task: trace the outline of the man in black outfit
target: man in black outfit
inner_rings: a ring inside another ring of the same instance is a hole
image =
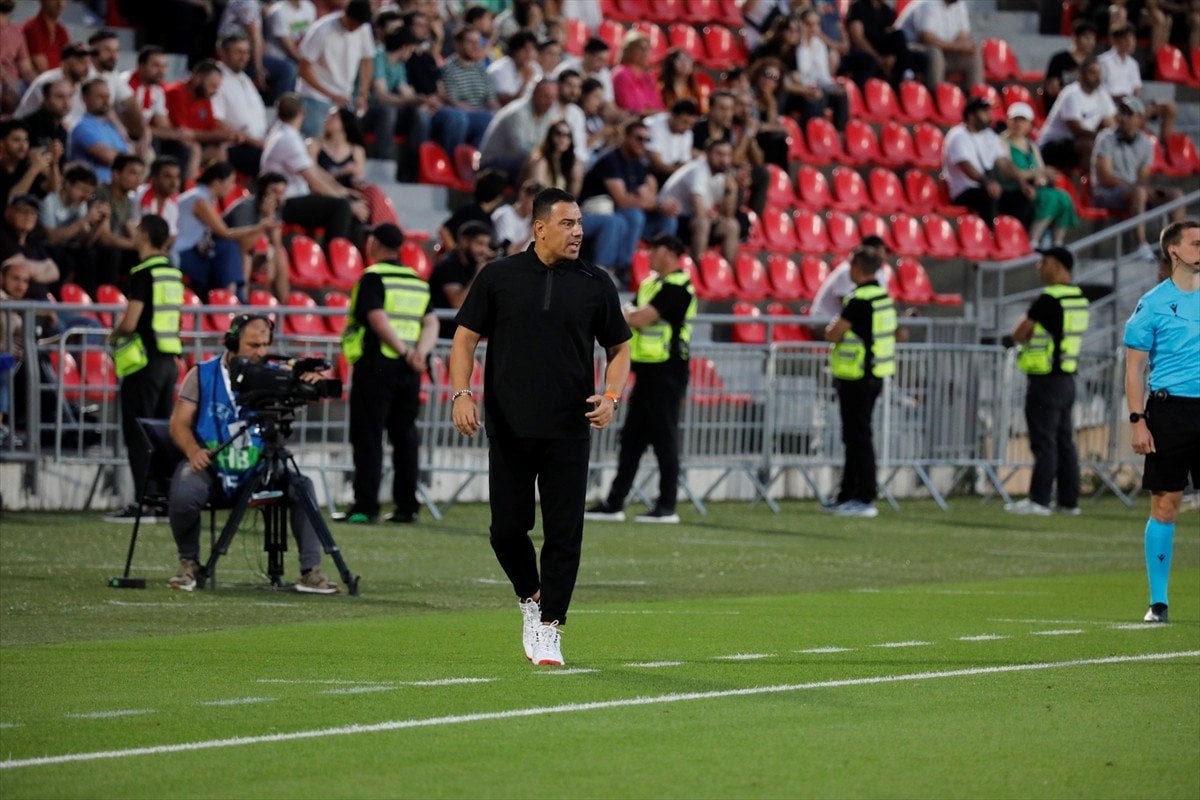
[[[393,499],[396,507],[388,522],[415,523],[419,506],[416,493],[418,477],[418,438],[416,422],[420,407],[419,392],[421,376],[437,340],[438,321],[430,306],[429,287],[411,268],[400,265],[398,251],[404,239],[397,225],[385,223],[375,226],[367,237],[366,256],[371,264],[352,291],[346,330],[342,336],[344,354],[354,370],[350,393],[350,438],[354,459],[354,503],[344,519],[353,524],[373,524],[378,520],[380,479],[383,455],[383,435],[385,428],[393,446]]]
[[[846,297],[841,315],[830,322],[825,331],[825,340],[831,343],[831,367],[839,402],[845,458],[840,492],[835,503],[822,506],[822,510],[841,516],[874,517],[878,514],[874,501],[877,493],[876,466],[871,425],[874,406],[882,390],[883,378],[894,374],[896,316],[890,295],[876,282],[876,274],[882,264],[882,257],[877,249],[858,247],[850,258],[850,275],[856,286],[855,291]]]
[[[435,264],[429,281],[432,307],[436,309],[457,309],[461,307],[474,277],[492,256],[491,240],[493,233],[491,227],[481,222],[473,220],[463,223],[457,230],[457,246],[451,250]],[[453,319],[441,319],[439,339],[452,339],[457,326]]]
[[[885,76],[896,89],[906,76],[924,75],[928,62],[928,56],[918,51],[910,49],[903,33],[894,27],[896,12],[886,0],[854,0],[848,10],[845,22],[850,42],[850,59],[859,63],[875,63],[879,72]]]
[[[553,187],[538,194],[533,205],[533,244],[524,252],[492,262],[479,273],[456,319],[458,325],[449,363],[454,426],[470,437],[480,428],[480,414],[469,385],[479,338],[489,337],[484,382],[489,457],[490,537],[493,550],[517,594],[523,618],[522,641],[526,656],[536,664],[563,665],[559,626],[565,622],[579,567],[590,447],[589,429],[604,429],[612,422],[629,370],[631,332],[623,317],[616,289],[605,271],[578,258],[583,238],[582,215],[573,195]],[[536,551],[529,535],[535,521],[535,485],[540,494],[544,536],[540,578]],[[597,341],[607,355],[603,394],[595,391],[593,348]]]
[[[681,267],[680,258],[687,249],[677,237],[662,235],[653,240],[650,255],[651,274],[644,279],[637,292],[636,304],[624,308],[625,319],[632,329],[631,358],[636,380],[631,393],[628,414],[621,434],[618,470],[605,501],[589,508],[585,516],[590,520],[625,521],[624,502],[633,485],[641,457],[648,446],[653,446],[659,469],[659,496],[652,510],[635,518],[638,522],[679,523],[676,505],[679,471],[678,438],[679,414],[689,380],[689,350],[693,317],[696,312],[695,293],[687,273]]]

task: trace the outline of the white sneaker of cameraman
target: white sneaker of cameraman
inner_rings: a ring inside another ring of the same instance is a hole
[[[557,622],[541,623],[537,626],[532,658],[533,664],[548,666],[562,666],[564,662],[561,650],[561,633]]]
[[[1051,508],[1044,506],[1027,498],[1020,501],[1007,504],[1004,506],[1004,510],[1009,513],[1021,515],[1049,516],[1053,513]]]
[[[532,661],[538,628],[541,624],[541,616],[540,605],[535,599],[519,600],[519,607],[523,617],[522,634],[522,643],[525,656],[527,660]]]

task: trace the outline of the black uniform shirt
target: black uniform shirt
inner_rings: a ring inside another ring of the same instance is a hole
[[[153,292],[153,285],[152,268],[146,268],[131,274],[127,298],[132,301],[139,301],[144,304],[136,326],[136,331],[141,337],[148,355],[153,357],[158,350],[156,334],[152,325],[155,308]]]
[[[532,245],[524,252],[491,262],[479,272],[456,318],[457,324],[488,338],[485,377],[485,421],[488,435],[543,439],[567,439],[588,438],[590,427],[585,415],[591,408],[585,398],[595,393],[594,342],[606,348],[625,342],[632,336],[623,316],[617,292],[609,276],[602,270],[582,260],[560,262],[550,267],[541,262]]]
[[[667,361],[659,363],[634,362],[633,367],[639,375],[667,371],[671,374],[686,380],[688,372],[687,359],[683,357],[680,345],[680,331],[686,318],[687,310],[692,300],[692,296],[685,287],[665,282],[656,294],[649,300],[648,305],[656,309],[662,321],[670,325],[672,329],[672,342],[670,355]]]
[[[1033,303],[1027,312],[1029,319],[1041,325],[1053,339],[1057,343],[1061,342],[1063,331],[1063,311],[1061,303],[1050,295],[1042,293]],[[1059,375],[1064,374],[1059,363],[1056,359],[1051,370],[1051,374]]]

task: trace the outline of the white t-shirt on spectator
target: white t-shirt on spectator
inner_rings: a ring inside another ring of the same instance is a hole
[[[833,269],[819,287],[810,308],[809,315],[815,318],[824,319],[840,316],[844,307],[844,298],[853,292],[856,286],[850,275],[850,261],[844,260]],[[888,286],[887,272],[880,268],[875,277],[881,288],[886,290]]]
[[[266,110],[262,98],[250,77],[243,71],[235,73],[223,63],[218,62],[218,67],[223,77],[220,87],[211,100],[214,116],[225,122],[231,127],[256,139],[260,139],[266,134],[267,128]]]
[[[307,182],[300,173],[314,165],[300,133],[295,127],[277,121],[271,128],[264,143],[260,167],[261,173],[276,172],[283,174],[288,180],[285,197],[290,198],[310,194],[310,189]]]
[[[134,195],[134,206],[131,218],[135,223],[141,220],[142,216],[146,214],[154,214],[160,216],[167,222],[171,235],[175,236],[178,231],[179,211],[178,196],[173,196],[160,201],[153,192],[149,183],[139,186]]]
[[[512,95],[523,94],[531,90],[534,85],[543,77],[542,69],[536,60],[533,64],[534,68],[534,77],[525,86],[522,91],[522,81],[517,66],[511,57],[505,56],[490,64],[487,68],[487,74],[497,94]]]
[[[511,244],[523,244],[529,240],[532,228],[532,217],[521,217],[510,203],[499,207],[492,212],[491,219],[494,231],[493,240],[497,242],[507,242]]]
[[[1117,109],[1111,97],[1103,87],[1098,87],[1090,94],[1085,93],[1080,83],[1076,82],[1063,88],[1048,115],[1039,138],[1039,144],[1043,147],[1050,142],[1074,139],[1074,135],[1066,123],[1073,120],[1089,131],[1097,131],[1103,118],[1115,116]]]
[[[43,88],[47,83],[56,82],[63,79],[64,75],[61,67],[48,70],[38,75],[29,86],[13,114],[14,118],[22,118],[32,113],[42,107],[44,100]],[[96,76],[96,71],[94,67],[89,66],[89,72],[86,78],[75,86],[71,107],[63,121],[63,125],[69,130],[73,129],[86,114],[86,110],[82,97],[82,84]]]
[[[353,32],[346,31],[342,24],[343,12],[334,12],[320,18],[308,30],[298,47],[302,57],[312,63],[316,79],[327,89],[349,99],[353,94],[356,79],[362,60],[374,58],[374,42],[370,25],[361,25]],[[326,96],[302,80],[297,80],[297,91],[302,95],[329,101]]]
[[[929,33],[945,41],[952,41],[962,33],[970,33],[970,23],[967,8],[968,3],[963,0],[949,5],[941,0],[913,0],[900,14],[894,24],[895,29],[902,31],[909,42],[918,42],[920,33]]]
[[[97,71],[96,76],[104,78],[110,90],[110,103],[114,108],[133,97],[133,91],[130,87],[127,80],[121,74],[114,70],[106,72]]]
[[[604,98],[606,102],[611,103],[615,102],[615,94],[612,81],[611,70],[607,67],[603,67],[601,70],[583,75],[584,79],[593,78],[600,82]]]
[[[692,216],[694,207],[693,197],[698,194],[705,209],[713,209],[723,199],[726,187],[725,174],[712,174],[706,156],[700,156],[676,170],[665,182],[659,193],[660,201],[670,197],[680,203],[682,216]]]
[[[819,37],[815,36],[807,44],[803,43],[797,46],[795,56],[796,68],[799,73],[801,84],[805,86],[815,86],[825,89],[835,86],[835,82],[830,72],[828,47]]]
[[[603,22],[603,15],[601,9],[601,3],[596,0],[561,0],[560,13],[563,18],[576,19],[584,23],[590,32],[594,34]]]
[[[993,167],[998,159],[1007,158],[1008,153],[1000,138],[992,128],[985,128],[974,133],[961,124],[949,130],[945,138],[943,160],[943,173],[947,182],[950,197],[954,198],[966,190],[980,186],[980,182],[970,178],[958,165],[963,162],[970,163],[979,173],[985,173]]]
[[[290,58],[289,54],[275,41],[279,38],[287,37],[298,44],[307,30],[317,18],[316,7],[310,0],[300,0],[298,8],[286,0],[278,0],[267,10],[264,40],[264,53],[280,58]]]
[[[644,119],[651,141],[647,144],[647,149],[658,154],[665,163],[670,164],[689,161],[692,156],[693,133],[690,127],[682,133],[673,133],[669,127],[669,112],[661,112]]]
[[[1113,98],[1134,95],[1142,86],[1140,67],[1136,59],[1131,56],[1121,57],[1113,48],[1098,56],[1097,61],[1101,65],[1102,75],[1101,86]]]
[[[142,84],[132,90],[134,101],[141,112],[144,120],[148,122],[154,116],[168,116],[165,98],[165,90],[161,84],[150,85]],[[121,80],[128,86],[134,71],[131,70],[121,73]]]

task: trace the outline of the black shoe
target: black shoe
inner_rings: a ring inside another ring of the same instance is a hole
[[[595,504],[587,509],[584,515],[585,519],[595,521],[613,521],[622,522],[626,519],[625,514],[622,508],[610,505],[606,502],[601,502]]]
[[[385,517],[385,522],[400,524],[413,524],[417,522],[417,512],[407,513],[403,513],[395,511]]]
[[[103,521],[111,523],[126,524],[133,524],[138,518],[138,514],[139,508],[137,504],[132,504],[118,512],[107,514],[102,517]],[[158,520],[154,509],[147,507],[142,510],[141,519],[141,524],[156,524]]]
[[[1168,623],[1168,606],[1163,603],[1152,603],[1143,619],[1144,622],[1157,623]]]
[[[680,518],[674,509],[669,509],[661,507],[656,507],[647,513],[635,516],[635,521],[640,522],[672,524],[676,524],[680,522]]]

